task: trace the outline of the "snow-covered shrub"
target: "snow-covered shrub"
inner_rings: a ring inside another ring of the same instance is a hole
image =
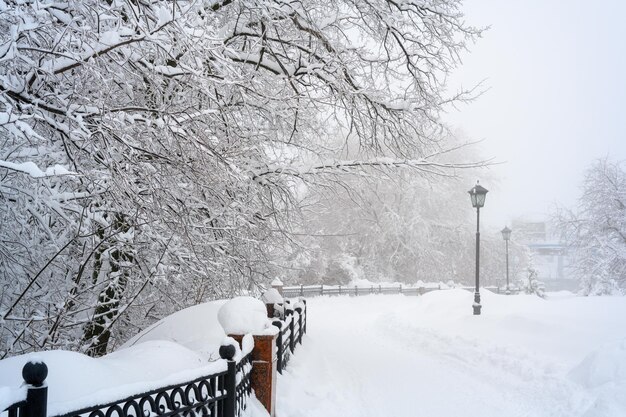
[[[523,292],[527,294],[533,294],[543,298],[545,297],[545,284],[537,279],[537,272],[533,267],[528,267],[526,276],[520,280],[520,287]]]

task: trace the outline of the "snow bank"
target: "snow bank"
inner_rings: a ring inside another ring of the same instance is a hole
[[[615,383],[626,384],[626,339],[618,343],[604,346],[595,350],[589,354],[576,366],[570,372],[570,377],[584,386],[588,388],[595,388],[610,383]]]
[[[569,377],[594,393],[595,398],[583,417],[623,417],[626,413],[626,366],[626,338],[619,343],[607,344],[595,350],[589,354],[576,366],[569,372]]]
[[[218,311],[225,304],[227,300],[218,300],[197,305],[177,312],[159,321],[141,332],[121,346],[125,348],[142,342],[154,340],[165,340],[177,343],[197,353],[206,359],[213,360],[219,359],[218,349],[226,334],[218,320]]]
[[[272,334],[278,329],[270,324],[272,323],[267,316],[267,311],[263,302],[253,297],[236,297],[225,303],[218,311],[218,320],[227,334],[245,335],[249,333],[257,335],[264,334]]]
[[[111,402],[131,395],[170,385],[183,383],[201,376],[223,371],[226,367],[223,361],[211,363],[196,353],[178,344],[166,341],[149,341],[110,354],[100,358],[93,358],[79,353],[66,351],[47,351],[13,357],[0,361],[0,386],[16,387],[20,385],[22,380],[21,374],[24,364],[35,358],[46,363],[49,371],[46,381],[49,388],[49,398],[48,411],[49,415],[61,414],[99,403]]]
[[[559,291],[549,291],[545,292],[545,297],[551,299],[564,299],[576,297],[577,295],[573,293],[570,291],[565,290],[561,290]]]

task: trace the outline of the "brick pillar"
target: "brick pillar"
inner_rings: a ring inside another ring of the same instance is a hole
[[[282,297],[283,295],[283,288],[284,284],[277,278],[270,283],[271,287],[277,290]]]
[[[257,398],[265,407],[271,417],[275,417],[276,392],[277,372],[276,341],[276,335],[264,335],[262,336],[253,336],[254,340],[254,347],[252,353],[252,361],[251,384]],[[228,335],[235,339],[241,345],[243,335]]]

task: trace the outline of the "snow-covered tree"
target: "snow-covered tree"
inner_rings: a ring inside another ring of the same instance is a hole
[[[586,295],[610,294],[626,290],[626,173],[622,162],[611,161],[610,159],[603,159],[595,162],[586,172],[582,188],[582,194],[574,210],[561,209],[558,213],[558,222],[564,233],[564,237],[570,246],[570,260],[572,269],[581,283],[581,292]]]
[[[467,98],[464,93],[450,97],[443,95],[446,74],[457,62],[458,52],[480,32],[464,24],[458,0],[372,1],[180,0],[79,0],[0,1],[0,356],[36,349],[62,347],[100,355],[128,335],[166,313],[206,299],[224,297],[252,287],[276,274],[276,259],[293,251],[292,226],[301,206],[297,190],[306,182],[341,188],[340,172],[410,166],[418,172],[453,168],[437,139],[442,129],[438,114],[446,103]],[[340,159],[347,143],[357,143],[356,159]]]
[[[487,172],[475,170],[458,170],[452,175],[423,174],[414,170],[407,170],[395,175],[375,175],[365,172],[346,181],[350,193],[337,193],[324,187],[308,187],[306,200],[309,208],[306,212],[303,227],[307,239],[300,254],[313,247],[308,256],[296,256],[292,265],[300,268],[300,273],[292,276],[292,282],[345,284],[355,277],[376,281],[415,283],[419,281],[444,281],[452,280],[470,285],[474,283],[475,237],[475,215],[466,192],[478,175],[489,178]],[[490,233],[483,225],[481,260],[482,285],[497,285],[506,275],[504,247],[500,232]],[[445,138],[448,147],[452,147],[459,142],[453,135]],[[453,160],[459,160],[461,153],[467,153],[468,149],[463,148],[449,156]],[[516,245],[511,244],[511,254],[519,252]]]

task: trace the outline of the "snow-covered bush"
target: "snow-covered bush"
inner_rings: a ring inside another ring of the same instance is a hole
[[[527,275],[520,280],[519,284],[522,291],[526,294],[532,295],[536,295],[543,298],[545,297],[545,284],[537,279],[537,272],[534,268],[530,267],[527,270]]]

